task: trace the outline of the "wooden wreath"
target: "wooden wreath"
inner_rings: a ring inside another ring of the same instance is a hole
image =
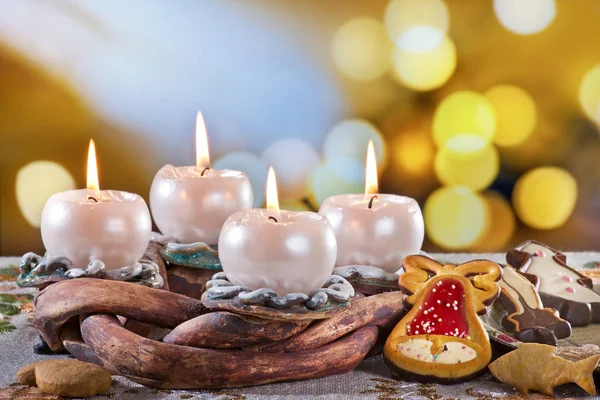
[[[65,349],[78,359],[102,365],[115,375],[121,375],[141,384],[161,389],[189,389],[238,387],[283,381],[307,379],[347,372],[355,368],[376,344],[379,327],[393,327],[403,314],[405,295],[398,291],[367,297],[353,297],[348,305],[322,319],[286,319],[275,313],[266,317],[258,317],[216,308],[208,308],[199,300],[165,290],[159,290],[132,283],[85,278],[57,282],[47,287],[36,297],[36,311],[33,323],[52,350]],[[168,334],[156,340],[147,329],[128,329],[133,322],[141,325],[171,329]]]

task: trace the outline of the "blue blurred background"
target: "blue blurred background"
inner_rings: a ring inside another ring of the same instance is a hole
[[[45,200],[54,192],[85,186],[85,163],[88,140],[93,137],[97,144],[101,188],[127,190],[147,198],[152,177],[163,164],[194,165],[194,117],[200,109],[206,120],[213,167],[245,170],[253,183],[257,207],[262,204],[267,165],[276,166],[283,208],[317,210],[322,199],[333,194],[363,191],[366,142],[374,139],[377,150],[381,191],[416,197],[425,212],[427,236],[424,250],[469,251],[501,251],[525,239],[535,238],[565,250],[600,249],[600,47],[600,3],[594,0],[486,0],[475,3],[464,0],[255,0],[127,0],[0,0],[0,255],[17,255],[29,251],[42,251],[38,220]]]

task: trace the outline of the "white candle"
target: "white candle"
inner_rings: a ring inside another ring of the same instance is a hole
[[[308,294],[323,286],[334,267],[337,249],[335,235],[331,226],[325,217],[313,212],[300,212],[279,210],[274,172],[270,169],[267,184],[267,209],[254,209],[241,211],[229,217],[222,229],[219,241],[219,253],[222,267],[232,284],[246,286],[252,289],[271,288],[279,295],[298,292]]]
[[[319,212],[327,217],[334,229],[338,244],[337,266],[354,265],[369,265],[376,266],[390,272],[395,272],[401,267],[403,258],[407,255],[419,253],[424,239],[424,223],[420,207],[414,199],[407,197],[389,194],[378,194],[376,162],[372,143],[369,143],[367,161],[366,194],[348,194],[329,197],[322,204]]]
[[[91,260],[102,260],[108,269],[116,269],[134,264],[142,257],[147,247],[151,232],[151,220],[147,205],[139,195],[121,191],[99,190],[94,141],[90,141],[90,147],[88,155],[88,189],[74,190],[58,193],[50,197],[43,209],[41,223],[41,232],[44,245],[48,253],[53,256],[65,256],[71,260],[74,267],[85,268]]]
[[[164,235],[173,236],[183,243],[204,242],[210,245],[217,244],[221,229],[226,219],[235,212],[252,207],[253,198],[251,185],[246,175],[240,171],[228,170],[214,170],[209,168],[210,164],[205,124],[201,113],[198,113],[196,129],[196,166],[175,167],[171,165],[167,165],[160,169],[154,179],[150,193],[150,205],[155,223]]]

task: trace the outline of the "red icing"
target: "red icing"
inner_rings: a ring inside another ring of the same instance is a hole
[[[464,297],[465,297],[465,291],[461,282],[450,277],[441,279],[429,286],[428,291],[425,295],[421,304],[414,306],[419,308],[419,310],[411,322],[407,324],[407,336],[426,334],[446,335],[462,338],[467,338],[469,329],[466,317]]]

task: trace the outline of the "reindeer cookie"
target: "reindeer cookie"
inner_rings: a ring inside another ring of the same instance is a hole
[[[557,346],[557,339],[565,339],[571,335],[571,327],[568,321],[561,319],[557,310],[550,308],[544,308],[535,286],[539,285],[539,280],[535,276],[536,285],[531,282],[524,276],[508,265],[503,270],[503,275],[500,281],[501,293],[498,301],[507,312],[501,323],[508,332],[514,332],[515,338],[523,342],[534,342]]]
[[[483,371],[491,360],[491,349],[488,335],[477,315],[484,313],[499,295],[500,287],[496,282],[502,277],[502,269],[495,263],[483,260],[476,260],[457,266],[440,264],[428,257],[413,255],[405,258],[403,262],[404,273],[399,276],[399,287],[409,295],[407,303],[413,307],[409,312],[395,327],[385,343],[384,352],[384,359],[391,368],[401,374],[417,381],[449,383],[466,380]]]
[[[539,280],[538,292],[544,306],[558,310],[560,317],[570,322],[571,326],[580,326],[600,322],[600,295],[592,289],[592,281],[567,265],[567,260],[565,255],[550,247],[535,241],[528,241],[507,253],[507,262],[520,272],[536,276]]]

